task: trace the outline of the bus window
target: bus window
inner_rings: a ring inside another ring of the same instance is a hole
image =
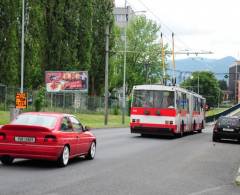
[[[169,91],[145,90],[134,90],[133,97],[133,101],[132,106],[135,107],[154,108],[173,108],[175,107],[174,98],[174,93],[173,91]]]
[[[177,97],[176,98],[177,110],[180,111],[180,110],[181,104],[180,106],[181,102],[180,104],[181,100],[181,96],[180,92],[177,92],[176,95]]]
[[[133,96],[133,101],[132,106],[135,107],[144,107],[148,108],[153,107],[153,92],[149,90],[135,90]]]

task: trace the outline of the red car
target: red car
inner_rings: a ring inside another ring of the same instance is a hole
[[[0,127],[0,159],[3,164],[9,165],[13,162],[14,158],[41,159],[56,161],[58,165],[63,167],[67,165],[70,159],[79,156],[84,156],[88,159],[93,159],[96,151],[96,137],[90,132],[88,127],[83,127],[76,117],[72,115],[60,113],[32,112],[20,114],[12,123]]]

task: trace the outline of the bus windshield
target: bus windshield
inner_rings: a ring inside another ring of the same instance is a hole
[[[173,91],[167,91],[149,90],[134,90],[133,95],[132,107],[136,107],[153,108],[175,108],[174,93]]]

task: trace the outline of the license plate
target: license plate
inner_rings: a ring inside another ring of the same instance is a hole
[[[18,142],[25,142],[34,143],[35,142],[35,138],[33,137],[15,137],[15,141]]]
[[[233,132],[234,130],[235,129],[223,128],[223,131]]]

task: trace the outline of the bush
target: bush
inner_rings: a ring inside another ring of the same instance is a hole
[[[40,87],[36,95],[36,97],[34,103],[35,111],[39,112],[44,107],[45,99],[45,95],[46,91],[44,87]]]

